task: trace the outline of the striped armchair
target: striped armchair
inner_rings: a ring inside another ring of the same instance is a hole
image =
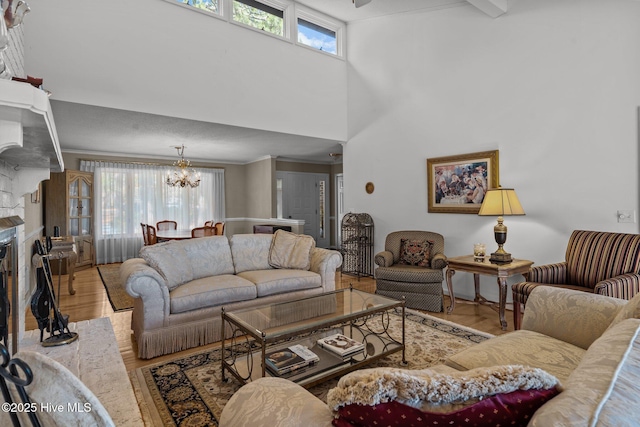
[[[636,234],[575,230],[571,235],[566,249],[565,261],[553,264],[532,267],[525,277],[526,281],[512,285],[514,308],[514,327],[519,330],[522,311],[522,306],[526,305],[527,299],[533,289],[538,286],[553,286],[595,293],[627,300],[640,292],[640,235]]]
[[[376,293],[396,299],[405,299],[407,307],[435,312],[443,312],[443,293],[442,284],[444,277],[443,270],[447,264],[447,259],[444,253],[444,238],[441,234],[425,231],[396,231],[387,235],[385,242],[385,250],[375,255],[374,261],[378,266],[375,271],[376,287]],[[407,242],[430,242],[430,248],[427,265],[413,265],[401,262],[401,249],[403,240]]]

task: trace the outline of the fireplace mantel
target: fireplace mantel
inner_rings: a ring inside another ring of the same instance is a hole
[[[60,172],[65,170],[52,111],[47,93],[26,83],[0,79],[0,159],[14,167],[17,173],[13,183],[13,197],[19,197],[36,190],[38,183],[49,178],[51,172]]]

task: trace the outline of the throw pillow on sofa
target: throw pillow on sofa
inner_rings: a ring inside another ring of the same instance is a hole
[[[480,420],[485,425],[526,425],[535,410],[559,393],[560,385],[555,377],[540,369],[516,365],[506,365],[445,374],[429,369],[414,371],[390,368],[367,369],[351,373],[341,379],[337,387],[329,391],[327,398],[329,407],[337,414],[334,426],[362,426],[381,421],[381,416],[390,425],[411,425],[418,420],[420,425],[432,425],[435,421],[440,425],[456,424],[460,420]]]
[[[167,282],[167,287],[172,290],[185,283],[189,282],[194,279],[192,270],[188,255],[183,246],[169,242],[154,245],[141,247],[140,256],[153,268],[159,272]]]
[[[311,251],[315,246],[315,241],[311,236],[292,233],[284,230],[278,230],[274,233],[269,252],[269,264],[274,268],[309,270],[311,265]]]

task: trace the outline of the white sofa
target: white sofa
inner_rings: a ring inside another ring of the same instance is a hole
[[[446,363],[423,371],[405,371],[409,376],[413,374],[421,380],[427,379],[440,385],[480,372],[483,378],[495,378],[491,371],[499,371],[509,366],[522,365],[540,369],[560,380],[561,392],[541,406],[511,404],[509,411],[514,414],[521,410],[531,410],[523,424],[533,427],[564,426],[636,427],[640,419],[640,395],[637,390],[640,379],[640,294],[629,301],[571,290],[543,286],[534,289],[529,298],[523,320],[522,329],[498,336],[471,347],[449,358]],[[252,426],[285,426],[328,427],[332,425],[359,425],[334,420],[334,413],[328,405],[300,386],[284,379],[270,377],[259,379],[240,388],[225,406],[220,419],[220,427]],[[400,371],[393,368],[376,368],[362,371],[356,371],[342,377],[337,387],[329,392],[329,400],[350,388],[367,397],[371,388],[380,387],[379,394],[389,399],[380,402],[392,402],[406,391],[408,380],[397,381],[386,389],[381,386]],[[355,410],[361,410],[364,406],[356,405]],[[411,401],[412,407],[421,402]],[[439,425],[450,425],[448,421]],[[445,387],[448,392],[454,389]]]
[[[138,346],[138,357],[146,359],[221,340],[221,311],[244,308],[301,298],[335,290],[335,270],[342,264],[340,252],[315,247],[312,237],[278,231],[275,235],[261,234],[237,234],[228,239],[225,235],[167,242],[145,247],[140,251],[141,258],[130,259],[121,264],[120,275],[127,292],[135,298],[132,320],[132,327]],[[287,267],[287,257],[295,268],[273,268],[274,261],[280,267]]]

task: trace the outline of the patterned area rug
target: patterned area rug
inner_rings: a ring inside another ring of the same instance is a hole
[[[107,264],[98,266],[98,270],[112,307],[115,312],[130,310],[133,308],[133,303],[134,299],[128,294],[120,280],[119,272],[120,264]]]
[[[131,379],[140,405],[151,419],[145,424],[159,426],[216,426],[224,405],[240,385],[234,378],[225,383],[221,381],[220,347],[216,347],[205,351],[197,351],[190,355],[137,369],[129,374]],[[421,369],[441,363],[450,355],[454,354],[470,346],[488,339],[491,335],[414,311],[406,310],[406,358],[408,362],[406,369]],[[401,353],[397,352],[366,367],[384,366],[401,367]],[[336,385],[337,378],[311,388],[310,392],[324,400],[328,390]],[[401,336],[401,312],[390,316],[390,328],[393,336]]]

